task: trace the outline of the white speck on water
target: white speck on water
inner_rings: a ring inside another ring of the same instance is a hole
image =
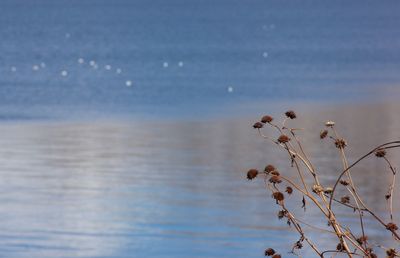
[[[62,71],[61,72],[61,76],[66,77],[68,74],[69,73],[65,70],[64,70]]]
[[[97,63],[93,60],[92,60],[89,62],[90,66],[95,66],[96,64]]]
[[[12,66],[11,69],[12,72],[16,72],[17,70],[18,69],[14,66]]]
[[[234,87],[228,87],[227,90],[229,93],[232,93],[234,89],[232,88]]]
[[[132,82],[133,81],[127,80],[125,83],[127,87],[128,87],[132,86]]]
[[[39,70],[39,66],[37,65],[33,65],[32,68],[33,71],[38,71]]]
[[[122,73],[122,69],[118,68],[117,67],[116,72],[117,74],[121,74]]]
[[[107,70],[111,70],[111,65],[105,65],[104,69],[105,68]]]
[[[47,65],[43,62],[41,62],[40,65],[41,68],[45,68],[46,66]]]
[[[167,68],[169,66],[168,62],[164,62],[163,65],[164,68]]]
[[[178,64],[179,67],[183,67],[184,64],[181,60]]]
[[[70,33],[66,33],[65,36],[65,38],[68,38],[66,39],[70,38],[71,34],[70,36]]]
[[[79,58],[78,61],[79,64],[83,64],[84,63],[84,59],[83,58]]]
[[[264,52],[263,55],[264,58],[267,58],[268,57],[268,53],[266,52]]]

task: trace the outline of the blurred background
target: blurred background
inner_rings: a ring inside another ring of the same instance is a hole
[[[349,160],[353,161],[376,145],[389,140],[399,140],[400,122],[398,118],[399,107],[400,21],[398,1],[324,1],[212,0],[197,1],[171,0],[0,0],[0,210],[0,257],[262,257],[265,248],[273,247],[286,257],[298,236],[276,214],[278,210],[261,180],[247,182],[245,174],[252,167],[260,169],[272,162],[284,173],[293,173],[284,153],[258,137],[251,125],[266,113],[278,119],[289,109],[295,110],[299,118],[290,125],[306,128],[302,133],[307,149],[323,175],[324,183],[331,184],[341,169],[340,159],[332,143],[319,141],[319,133],[327,119],[336,121],[339,131],[348,142]],[[382,161],[372,157],[355,169],[360,188],[375,211],[386,216],[387,204],[383,198],[391,175]],[[391,238],[371,220],[368,234],[373,239],[387,239]],[[309,231],[326,248],[335,249],[337,243],[315,231]],[[303,216],[324,227],[325,221],[319,221],[317,211],[310,208]],[[344,212],[345,223],[357,226],[357,217]],[[290,202],[296,210],[301,207],[301,196],[294,196]],[[399,153],[395,150],[388,155],[399,166]],[[395,219],[399,214],[399,204],[395,203]],[[313,257],[311,252],[304,250],[305,257]]]

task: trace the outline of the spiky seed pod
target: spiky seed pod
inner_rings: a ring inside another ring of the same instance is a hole
[[[341,202],[345,204],[349,203],[350,201],[350,197],[348,196],[345,196],[341,197]]]
[[[356,240],[361,246],[363,243],[367,243],[365,242],[369,239],[368,238],[367,236],[362,236],[356,239]]]
[[[276,170],[276,168],[272,165],[267,165],[264,170],[267,174],[271,172]]]
[[[290,138],[286,135],[281,135],[280,137],[279,135],[278,142],[281,143],[286,143],[290,141]]]
[[[255,124],[254,122],[253,128],[258,129],[259,129],[263,127],[263,124],[260,122],[256,122]]]
[[[267,248],[265,251],[265,256],[271,256],[275,254],[275,250],[271,248]]]
[[[283,201],[284,199],[284,194],[280,192],[274,192],[272,196],[273,196],[273,197],[277,202],[279,201]]]
[[[281,174],[276,170],[273,171],[269,174],[273,175],[278,176]]]
[[[277,184],[281,183],[282,181],[280,178],[280,176],[274,176],[276,175],[272,176],[269,180],[270,183]]]
[[[340,149],[344,149],[347,145],[347,142],[343,139],[336,139],[335,142],[335,146]]]
[[[345,180],[341,180],[339,181],[340,183],[341,184],[345,186],[349,185],[349,182]]]
[[[325,126],[329,127],[333,127],[335,124],[335,122],[333,121],[327,121],[325,124]]]
[[[270,115],[266,115],[262,117],[261,120],[262,123],[269,123],[273,121],[273,117],[269,116]]]
[[[276,254],[271,257],[273,258],[281,258],[281,255],[280,254]]]
[[[250,169],[247,173],[247,179],[250,180],[251,180],[257,177],[258,173],[259,173],[257,169]]]
[[[288,118],[293,119],[295,119],[297,117],[294,111],[292,110],[288,110],[290,111],[285,112],[285,114]]]
[[[387,250],[386,253],[389,258],[394,258],[397,254],[396,250],[393,248],[391,248]]]
[[[293,192],[293,188],[289,186],[287,186],[285,192],[287,192],[290,196]]]
[[[391,222],[386,225],[386,229],[393,232],[394,231],[398,230],[398,226],[394,223]]]
[[[386,151],[382,149],[383,150],[378,150],[375,152],[375,156],[381,158],[385,157],[386,153]]]
[[[326,130],[322,130],[320,133],[320,139],[322,139],[326,138],[327,134],[328,136],[328,131]]]

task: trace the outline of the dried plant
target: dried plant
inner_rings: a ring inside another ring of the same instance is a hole
[[[267,115],[253,125],[261,137],[271,142],[287,153],[289,162],[296,173],[295,179],[290,178],[279,172],[274,165],[267,165],[262,172],[253,168],[248,171],[247,176],[248,180],[263,177],[266,188],[270,191],[275,202],[279,209],[278,214],[279,219],[285,218],[287,222],[299,235],[299,239],[293,245],[291,252],[300,257],[304,242],[320,257],[333,256],[340,254],[350,257],[377,257],[374,250],[378,248],[384,250],[387,257],[400,257],[400,253],[393,247],[385,247],[384,243],[375,243],[368,238],[365,219],[372,219],[377,222],[382,230],[390,234],[397,246],[400,244],[400,238],[398,227],[393,218],[393,205],[395,190],[396,170],[387,157],[387,151],[400,147],[400,141],[387,142],[374,148],[350,165],[345,152],[347,141],[340,136],[335,127],[335,121],[326,121],[325,128],[319,134],[320,139],[331,139],[334,147],[336,147],[341,160],[343,169],[339,172],[335,183],[330,186],[323,185],[319,178],[325,175],[316,169],[305,149],[302,141],[297,133],[298,128],[292,128],[286,125],[288,120],[297,119],[295,111],[287,111],[281,124],[275,123],[272,116]],[[387,193],[384,197],[388,203],[388,220],[384,219],[381,214],[374,212],[366,203],[362,197],[352,177],[351,169],[363,160],[372,155],[383,160],[391,174],[391,178]],[[300,219],[290,207],[285,202],[294,192],[302,196],[300,205],[305,210],[306,206],[312,205],[326,222],[327,228],[318,227]],[[337,241],[333,245],[332,249],[324,250],[314,242],[304,228],[310,228],[333,236]],[[345,225],[342,218],[336,215],[335,211],[339,205],[347,209],[351,213],[356,213],[358,222],[354,225]],[[273,248],[269,247],[265,250],[265,256],[282,257]],[[269,129],[276,133],[277,138],[268,136],[263,132]]]

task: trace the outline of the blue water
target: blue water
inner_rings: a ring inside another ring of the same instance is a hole
[[[374,1],[341,1],[329,2],[309,1],[293,2],[249,0],[244,3],[240,1],[129,1],[125,0],[107,1],[58,1],[42,0],[38,1],[4,0],[0,4],[0,75],[0,113],[2,117],[33,118],[44,117],[130,115],[177,116],[188,115],[193,112],[204,114],[216,112],[216,108],[246,102],[258,102],[275,100],[326,101],[351,100],[368,98],[377,88],[396,85],[400,82],[398,66],[400,60],[399,5],[397,1],[378,2]],[[31,67],[43,61],[47,67],[34,72]],[[94,71],[88,63],[91,59],[97,62],[99,69]],[[63,69],[69,72],[65,79],[60,74]],[[132,80],[132,87],[125,87],[126,80]],[[81,57],[85,59],[85,64],[79,65],[77,61]],[[112,65],[111,72],[104,69],[106,64]],[[122,74],[115,74],[115,68],[122,68]],[[16,67],[17,72],[11,72],[12,65]],[[163,63],[168,62],[168,67],[164,69]]]
[[[244,173],[251,167],[261,168],[272,162],[289,175],[291,170],[286,158],[259,139],[250,124],[267,112],[276,118],[289,108],[295,109],[299,116],[299,127],[304,127],[309,152],[322,174],[322,183],[329,185],[341,169],[337,153],[319,140],[318,135],[325,120],[334,119],[349,144],[349,156],[352,161],[370,148],[385,141],[398,139],[400,106],[394,102],[399,95],[400,33],[399,1],[360,1],[172,0],[67,0],[0,0],[0,257],[11,258],[101,257],[106,258],[135,257],[201,258],[240,257],[262,257],[265,248],[273,247],[285,257],[298,237],[284,222],[276,218],[277,209],[261,180],[248,182]],[[387,218],[384,197],[388,177],[376,174],[383,165],[373,158],[353,171],[359,175],[360,190],[373,209]],[[293,196],[289,203],[307,221],[325,228],[327,222],[319,220],[318,211],[309,207],[305,215],[299,204],[301,196]],[[384,240],[391,246],[390,237],[368,218],[368,235],[372,241]],[[309,235],[325,249],[335,249],[337,242],[310,229]],[[346,226],[358,225],[357,217],[337,211]],[[309,248],[303,251],[304,257],[314,257]],[[400,166],[400,160],[393,153],[394,165]],[[395,202],[396,220],[400,209]],[[97,70],[89,62],[95,61]]]

